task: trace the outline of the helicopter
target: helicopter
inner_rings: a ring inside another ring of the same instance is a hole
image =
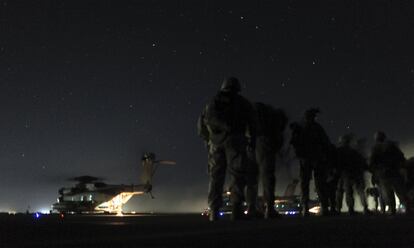
[[[102,178],[86,175],[68,179],[77,183],[73,187],[61,188],[58,190],[59,196],[56,203],[53,204],[51,212],[63,214],[67,213],[86,214],[95,214],[100,213],[121,215],[122,213],[123,205],[125,204],[135,195],[149,194],[153,199],[152,190],[152,179],[159,165],[175,165],[176,161],[166,160],[157,160],[154,153],[147,152],[142,155],[141,162],[143,169],[142,183],[129,185],[121,184],[108,184],[104,182]]]

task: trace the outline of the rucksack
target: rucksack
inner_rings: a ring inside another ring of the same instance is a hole
[[[292,145],[295,150],[295,153],[297,157],[302,158],[306,156],[305,142],[303,132],[303,128],[299,123],[295,122],[290,124],[291,134],[290,144]]]
[[[212,135],[217,134],[229,133],[232,131],[234,116],[235,116],[234,109],[234,97],[227,93],[219,92],[213,99],[209,105],[207,106],[204,118],[205,123],[209,131]]]

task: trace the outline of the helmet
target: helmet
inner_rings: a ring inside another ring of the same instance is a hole
[[[226,78],[223,82],[220,91],[227,92],[232,92],[237,93],[241,91],[241,86],[238,79],[234,77],[228,77],[230,78]]]
[[[311,108],[306,110],[304,115],[306,120],[313,120],[320,111],[319,108]]]
[[[354,135],[352,134],[347,134],[340,136],[338,141],[339,143],[339,144],[347,146],[350,145],[354,137]]]
[[[382,131],[377,131],[374,135],[374,140],[377,142],[384,142],[386,140],[386,136],[384,132]]]

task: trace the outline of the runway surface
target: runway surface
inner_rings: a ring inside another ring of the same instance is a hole
[[[242,221],[232,222],[225,218],[221,221],[210,224],[204,216],[190,215],[148,215],[119,217],[115,216],[85,216],[67,215],[63,219],[56,215],[52,216],[42,216],[37,219],[30,215],[6,215],[0,216],[0,247],[137,247],[282,247],[405,247],[414,247],[414,216],[366,216],[310,217],[305,219],[298,217],[287,217],[271,221],[259,220]]]

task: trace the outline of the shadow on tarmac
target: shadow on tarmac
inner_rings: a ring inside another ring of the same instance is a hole
[[[225,218],[220,221],[213,223],[208,222],[206,218],[200,215],[163,215],[113,216],[88,216],[68,215],[62,218],[58,215],[46,215],[36,218],[31,215],[8,215],[0,216],[0,247],[274,247],[358,247],[411,247],[414,243],[414,216],[362,216],[310,217],[305,219],[300,217],[287,217],[275,220],[256,220],[232,222]]]

